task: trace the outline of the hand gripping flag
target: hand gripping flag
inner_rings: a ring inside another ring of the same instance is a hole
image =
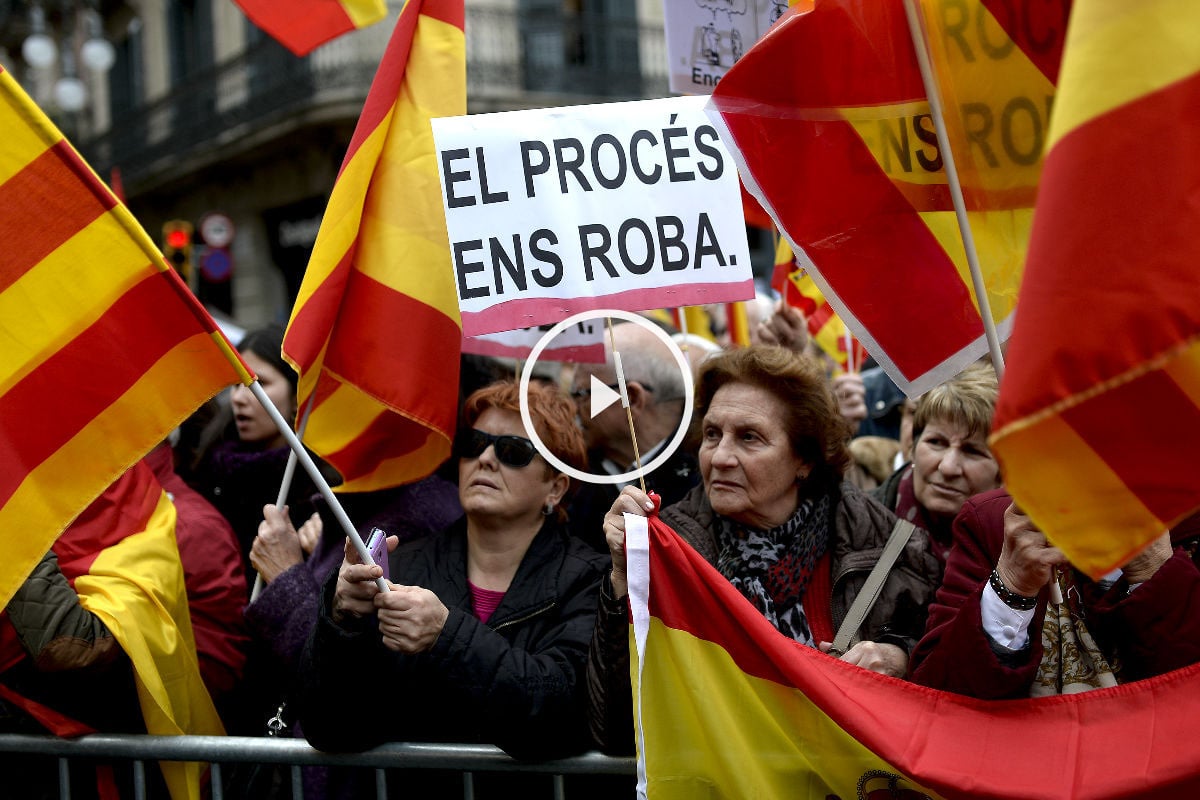
[[[304,441],[342,474],[344,491],[365,491],[408,483],[432,472],[448,455],[457,412],[458,370],[462,333],[429,118],[466,114],[465,48],[462,0],[411,0],[404,7],[375,78],[330,199],[284,340],[284,355],[299,373],[299,409],[314,401]]]
[[[779,280],[775,287],[781,294],[783,302],[801,311],[805,316],[807,330],[820,349],[834,361],[842,372],[854,372],[867,355],[860,342],[851,335],[847,327],[829,305],[819,287],[806,270],[795,268],[794,256],[786,239],[781,238],[777,246],[776,257],[776,276]]]
[[[900,387],[913,396],[948,378],[987,351],[983,328],[928,103],[901,0],[817,0],[796,5],[726,74],[711,96],[710,114],[737,162],[745,186],[760,200],[830,304]],[[1027,237],[1053,78],[1040,67],[1056,62],[1064,25],[1043,17],[1062,13],[1062,4],[973,0],[951,4],[923,3],[934,64],[938,67],[950,144],[960,163],[959,175],[991,309],[1001,337],[1009,330]],[[1024,47],[1026,30],[1036,35],[1036,58]]]
[[[0,128],[5,134],[0,154],[0,383],[0,532],[5,556],[0,562],[0,605],[6,602],[69,522],[132,464],[143,456],[200,405],[229,383],[254,380],[239,357],[138,224],[7,72],[0,69]]]
[[[387,12],[385,0],[290,0],[284,3],[277,0],[234,0],[252,22],[297,56],[304,56],[320,45],[345,33],[377,23],[385,17]]]
[[[1072,17],[1016,325],[998,403],[992,447],[1003,465],[1006,487],[1031,517],[1079,568],[1094,576],[1106,573],[1200,505],[1200,478],[1191,460],[1200,445],[1200,241],[1200,16],[1200,5],[1183,2],[1120,3],[1078,0]]]
[[[631,642],[640,796],[656,800],[707,798],[794,798],[798,800],[1045,799],[1193,797],[1200,789],[1200,767],[1191,737],[1200,700],[1200,664],[1138,683],[1069,696],[989,702],[941,692],[867,671],[799,644],[779,633],[725,578],[658,518],[626,516],[631,612]]]

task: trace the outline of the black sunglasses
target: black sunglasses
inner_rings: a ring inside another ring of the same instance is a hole
[[[494,446],[496,458],[503,464],[516,468],[527,466],[534,457],[536,450],[531,440],[516,435],[496,435],[472,428],[461,432],[456,436],[455,451],[460,458],[478,458],[490,446]]]

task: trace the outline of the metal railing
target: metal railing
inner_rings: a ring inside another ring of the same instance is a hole
[[[59,797],[68,800],[71,796],[69,765],[72,760],[114,759],[131,762],[134,797],[139,800],[146,797],[146,762],[167,761],[201,762],[211,765],[212,800],[223,800],[222,764],[266,764],[290,766],[292,797],[304,798],[300,767],[311,766],[359,767],[375,770],[376,797],[387,798],[386,769],[428,769],[461,771],[464,776],[464,798],[473,796],[473,773],[503,772],[552,774],[555,800],[565,800],[564,775],[595,775],[634,776],[637,762],[633,757],[613,757],[594,752],[543,762],[518,761],[491,745],[423,743],[389,743],[361,753],[334,754],[318,751],[301,739],[223,736],[182,736],[172,737],[125,734],[95,734],[72,739],[38,735],[0,734],[0,753],[58,757]]]

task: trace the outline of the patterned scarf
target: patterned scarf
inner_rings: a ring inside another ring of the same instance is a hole
[[[763,615],[780,632],[798,642],[815,646],[802,605],[804,594],[815,565],[828,549],[830,498],[827,494],[816,500],[806,499],[785,523],[769,530],[759,530],[743,526],[725,517],[718,517],[717,536],[717,568]]]

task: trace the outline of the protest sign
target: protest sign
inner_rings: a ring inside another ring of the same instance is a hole
[[[432,119],[452,259],[464,335],[471,336],[558,322],[582,311],[610,308],[632,311],[749,299],[754,291],[736,168],[703,111],[704,97],[676,98]]]
[[[539,357],[545,360],[578,363],[605,363],[604,328],[600,319],[579,322],[555,337]],[[534,327],[464,338],[462,352],[497,357],[526,359],[542,337],[554,325],[542,325]]]
[[[669,67],[669,87],[671,91],[688,94],[709,94],[720,79],[788,8],[788,0],[665,0],[663,8]]]

